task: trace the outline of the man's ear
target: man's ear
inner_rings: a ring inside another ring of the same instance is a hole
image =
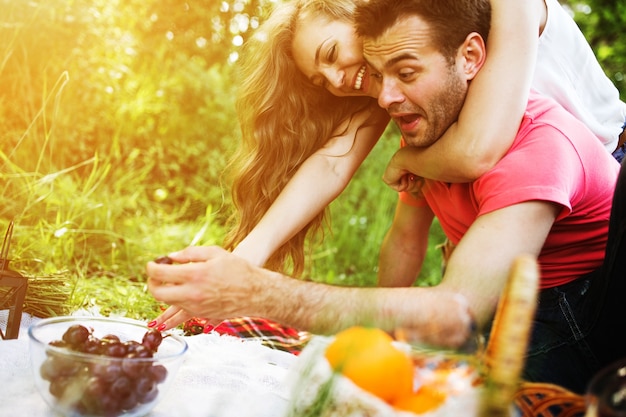
[[[463,70],[468,80],[473,79],[482,67],[486,59],[486,47],[482,36],[475,32],[471,32],[466,38],[459,50],[460,58],[462,58],[463,66]]]

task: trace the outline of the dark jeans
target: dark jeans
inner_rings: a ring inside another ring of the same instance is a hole
[[[528,381],[549,382],[563,386],[575,392],[581,393],[585,391],[587,383],[603,364],[590,342],[595,315],[601,300],[590,287],[602,281],[600,269],[562,286],[541,291],[527,355],[523,378]]]
[[[626,144],[623,144],[623,145],[616,149],[612,154],[615,159],[619,162],[622,163],[623,160],[626,153]]]
[[[602,267],[574,281],[562,286],[541,291],[523,376],[527,381],[548,382],[558,384],[578,393],[584,392],[591,377],[605,366],[618,359],[626,357],[626,345],[623,341],[626,329],[626,170],[622,164],[613,201],[605,260]]]

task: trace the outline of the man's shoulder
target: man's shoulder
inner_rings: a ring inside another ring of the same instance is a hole
[[[528,105],[515,140],[508,153],[510,157],[517,156],[524,158],[532,157],[535,166],[543,158],[549,170],[558,166],[557,160],[585,162],[595,166],[595,161],[603,161],[610,164],[611,157],[594,133],[583,123],[552,99],[533,91],[529,96]]]
[[[602,147],[599,140],[595,135],[583,122],[578,119],[553,99],[535,91],[531,91],[529,97],[525,113],[521,123],[516,142],[523,140],[525,136],[536,134],[543,136],[558,136],[564,138],[568,142],[577,142],[581,141],[585,143],[596,142],[598,143],[591,146],[597,145]]]
[[[534,90],[531,90],[526,108],[525,117],[533,120],[544,119],[550,117],[557,117],[574,118],[571,114],[557,102],[553,99]]]

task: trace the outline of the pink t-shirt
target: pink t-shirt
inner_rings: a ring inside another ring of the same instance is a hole
[[[541,287],[547,288],[564,284],[599,267],[604,257],[612,197],[619,169],[619,165],[587,128],[552,100],[532,93],[516,139],[507,153],[494,168],[472,183],[460,184],[450,184],[426,179],[423,191],[423,201],[404,193],[400,196],[403,201],[412,205],[423,205],[425,201],[438,218],[447,237],[454,243],[458,243],[475,219],[482,214],[525,201],[540,200],[553,202],[563,206],[546,240],[539,257],[542,278]]]

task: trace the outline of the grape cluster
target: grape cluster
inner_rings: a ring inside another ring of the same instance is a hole
[[[137,358],[152,358],[161,343],[163,337],[159,331],[151,329],[145,333],[141,342],[133,341],[121,341],[118,336],[110,334],[97,339],[90,330],[81,325],[72,325],[64,333],[61,340],[51,341],[49,345],[81,353],[94,354],[99,356],[86,361],[65,355],[55,349],[47,350],[47,357],[40,368],[41,377],[50,382],[49,391],[61,403],[77,413],[107,416],[117,416],[140,405],[152,402],[158,396],[158,385],[164,381],[167,375],[167,369],[162,365]]]

